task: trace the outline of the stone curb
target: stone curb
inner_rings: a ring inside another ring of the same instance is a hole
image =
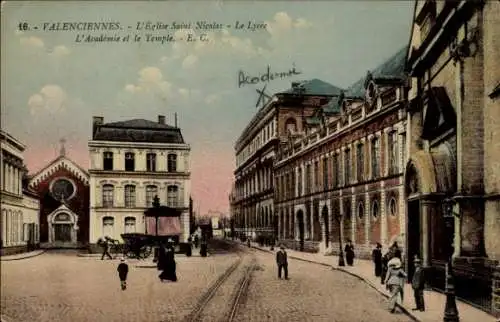
[[[320,265],[331,268],[334,270],[340,271],[348,274],[359,279],[367,284],[378,292],[386,298],[389,298],[389,295],[385,292],[381,290],[371,282],[365,278],[361,276],[342,268],[332,266],[332,265],[315,261],[310,260],[294,256],[289,256],[289,258],[302,261]],[[404,307],[399,304],[396,304],[399,309],[406,315],[416,322],[423,322],[415,316],[408,310]],[[264,252],[270,253],[274,253],[272,251],[255,246],[250,247]]]
[[[40,251],[30,252],[30,254],[26,254],[25,256],[13,258],[4,258],[0,257],[0,261],[13,261],[31,258],[34,257],[41,255],[47,252],[49,250],[42,250]],[[22,254],[14,254],[16,255],[12,255],[2,256],[4,257],[15,256],[20,255]],[[3,317],[2,318],[2,322],[4,322]]]

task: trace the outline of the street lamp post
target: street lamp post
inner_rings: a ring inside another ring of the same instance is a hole
[[[449,245],[448,263],[446,265],[446,280],[445,289],[446,299],[444,315],[443,320],[445,322],[459,322],[459,314],[457,308],[456,302],[454,281],[453,272],[453,247]],[[459,215],[453,212],[454,201],[451,199],[443,199],[443,216],[445,220],[447,225],[452,225],[454,217]]]
[[[156,243],[158,243],[158,225],[159,213],[160,203],[159,198],[156,194],[155,197],[153,199],[152,205],[154,209],[155,225],[155,231],[156,239]],[[157,247],[155,247],[154,251],[154,255],[153,262],[157,262],[158,260],[159,248]]]
[[[342,267],[345,266],[344,255],[343,251],[342,238],[341,230],[342,214],[338,213],[337,215],[336,213],[336,218],[339,225],[338,235],[339,237],[339,257],[338,266]]]

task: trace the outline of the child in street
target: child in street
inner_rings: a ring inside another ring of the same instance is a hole
[[[121,258],[120,263],[117,268],[121,284],[121,289],[124,290],[126,289],[126,281],[128,273],[128,264],[126,263],[124,258]]]

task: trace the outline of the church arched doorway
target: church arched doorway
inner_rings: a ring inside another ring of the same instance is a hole
[[[73,224],[70,215],[64,212],[58,214],[54,217],[52,225],[53,225],[54,235],[54,242],[61,242],[65,243],[68,242],[72,242],[72,236]]]

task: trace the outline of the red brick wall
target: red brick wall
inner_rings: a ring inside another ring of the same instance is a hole
[[[48,227],[47,216],[60,206],[62,204],[52,197],[49,190],[51,182],[56,178],[63,176],[73,180],[76,186],[77,192],[75,196],[71,200],[67,201],[68,208],[70,208],[73,212],[79,216],[78,220],[79,232],[78,230],[77,240],[82,243],[88,242],[89,238],[89,188],[68,170],[63,168],[60,168],[43,181],[39,183],[35,189],[38,193],[40,197],[40,238],[41,242],[48,242]]]

